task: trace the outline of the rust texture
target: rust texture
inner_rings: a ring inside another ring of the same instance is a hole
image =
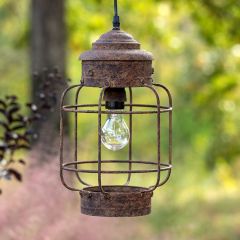
[[[60,112],[60,176],[63,184],[68,190],[80,192],[81,198],[81,210],[83,214],[94,216],[113,217],[130,217],[148,215],[151,211],[151,200],[154,190],[163,185],[169,180],[172,170],[172,98],[169,90],[164,86],[160,84],[153,84],[152,79],[153,70],[152,67],[152,54],[140,49],[140,45],[131,35],[119,30],[113,30],[101,36],[93,45],[92,50],[84,53],[80,56],[82,63],[82,79],[80,84],[72,86],[65,90],[62,96]],[[129,132],[130,134],[127,160],[107,160],[103,158],[102,153],[101,133],[102,129],[102,119],[105,114],[122,114],[129,118]],[[152,115],[156,119],[156,123],[152,127],[156,129],[156,157],[155,161],[133,159],[133,150],[132,145],[134,120],[133,122],[133,116],[140,117],[145,114]],[[93,160],[79,159],[78,138],[78,119],[83,114],[96,114],[97,118],[97,131],[96,136],[98,140],[96,151],[97,151],[97,159]],[[74,113],[74,158],[66,161],[64,159],[64,131],[63,116],[68,113]],[[79,97],[82,89],[86,87],[97,87],[101,88],[98,102],[94,104],[79,104]],[[168,138],[168,156],[164,156],[167,161],[163,162],[161,147],[162,136],[161,125],[161,118],[162,114],[167,114],[169,127]],[[155,98],[155,104],[138,104],[134,98],[134,87],[140,87],[149,89]],[[132,174],[155,174],[155,181],[153,185],[145,188],[138,186],[132,186]],[[102,179],[105,174],[126,176],[125,184],[121,186],[110,186],[103,183]],[[65,171],[73,174],[82,186],[82,187],[71,186],[64,178]],[[166,93],[169,101],[167,105],[162,105],[158,89]],[[75,94],[74,103],[69,105],[65,105],[65,100],[66,96],[74,91]],[[97,186],[92,186],[88,181],[86,174],[93,174],[97,179]],[[107,167],[114,163],[121,169],[123,165],[123,170],[111,170]],[[87,169],[88,164],[95,168]]]
[[[119,30],[114,30],[102,35],[93,45],[93,49],[84,53],[80,56],[80,60],[82,60],[82,81],[85,86],[98,87],[110,87],[114,88],[137,87],[141,87],[147,84],[152,85],[152,77],[153,72],[152,63],[153,58],[151,53],[141,50],[140,49],[140,45],[131,35]]]
[[[81,210],[83,214],[94,216],[113,217],[131,217],[142,216],[150,214],[151,210],[151,199],[153,194],[150,192],[146,192],[146,189],[142,188],[122,186],[107,186],[109,187],[104,187],[105,191],[110,195],[103,195],[98,187],[92,187],[83,189],[80,193],[81,197]]]

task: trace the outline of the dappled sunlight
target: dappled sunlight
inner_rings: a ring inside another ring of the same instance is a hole
[[[3,191],[0,197],[0,240],[123,240],[240,240],[240,150],[239,146],[240,126],[240,86],[239,82],[240,62],[240,32],[239,28],[240,10],[235,1],[224,0],[220,1],[191,1],[119,0],[119,14],[121,18],[121,28],[130,33],[142,44],[142,48],[154,54],[154,81],[168,86],[172,93],[174,102],[173,121],[173,171],[169,182],[154,193],[152,214],[148,217],[127,219],[114,219],[87,217],[80,214],[80,205],[78,193],[74,194],[62,187],[59,176],[58,143],[54,149],[54,154],[47,154],[42,146],[34,145],[29,155],[22,153],[17,157],[26,156],[27,165],[15,167],[22,174],[23,182],[0,180],[0,187]],[[34,94],[32,92],[30,65],[30,0],[0,0],[0,23],[1,28],[0,43],[0,100],[7,95],[17,94],[21,103],[28,102]],[[80,53],[91,48],[91,44],[103,33],[109,31],[112,25],[112,1],[106,0],[97,1],[65,0],[66,42],[66,76],[71,79],[70,84],[79,84],[81,80],[81,64],[79,60]],[[156,128],[153,129],[156,117],[133,116],[133,160],[156,162]],[[79,141],[77,157],[79,161],[97,160],[97,116],[88,114],[79,114],[78,135]],[[84,88],[81,93],[79,104],[97,104],[100,89]],[[138,88],[133,90],[133,103],[155,104],[155,98],[147,91]],[[156,181],[156,174],[133,175],[133,185],[150,186]],[[128,147],[116,153],[103,148],[103,159],[123,160],[128,157]],[[167,120],[164,115],[161,122],[163,135],[161,148],[163,155],[162,162],[168,159],[167,151]],[[74,138],[74,113],[69,117],[70,143],[67,147],[69,155],[67,161],[74,161],[74,153],[71,152]],[[127,175],[119,175],[103,176],[104,183],[121,184],[126,182]],[[127,170],[127,164],[103,164],[104,170]],[[82,177],[94,185],[98,182],[97,175],[84,173]],[[168,106],[166,94],[160,93],[162,104]],[[66,177],[69,182],[79,187],[76,178]],[[97,164],[88,164],[86,168],[97,171]],[[124,116],[125,122],[129,124],[129,116]],[[75,101],[71,95],[68,100]],[[4,161],[0,161],[1,166],[4,167]],[[106,122],[107,114],[102,120]],[[2,123],[0,118],[0,135]],[[141,165],[134,168],[142,169]]]

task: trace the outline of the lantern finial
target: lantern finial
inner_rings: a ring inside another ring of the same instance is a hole
[[[114,0],[114,10],[113,25],[113,30],[120,30],[120,18],[118,14],[118,4],[117,0]]]

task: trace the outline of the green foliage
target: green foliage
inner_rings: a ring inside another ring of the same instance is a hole
[[[159,207],[152,219],[156,227],[161,226],[159,230],[170,229],[173,234],[168,238],[177,239],[239,239],[239,231],[232,229],[239,224],[234,215],[234,225],[230,226],[231,218],[224,211],[226,201],[229,208],[239,209],[235,199],[232,195],[237,193],[240,176],[235,169],[239,169],[240,159],[239,141],[240,125],[240,115],[238,111],[240,100],[239,72],[240,68],[240,30],[239,26],[240,14],[239,0],[198,0],[194,1],[172,0],[119,0],[119,12],[121,19],[122,29],[132,34],[141,43],[143,48],[154,53],[155,80],[164,84],[170,88],[174,99],[174,154],[175,170],[170,184],[162,192],[162,204],[170,203],[169,207]],[[0,24],[1,28],[0,43],[0,68],[1,76],[0,85],[7,93],[12,94],[22,91],[21,99],[26,99],[30,97],[27,79],[28,74],[27,45],[28,29],[27,0],[17,3],[12,0],[2,1],[0,3]],[[80,64],[77,60],[80,53],[90,48],[92,43],[103,33],[111,29],[113,12],[112,1],[106,0],[90,0],[86,1],[66,0],[66,20],[68,32],[67,50],[68,54],[68,75],[75,82],[79,82],[81,73]],[[96,142],[94,124],[95,119],[84,116],[80,119],[85,127],[80,129],[86,152],[81,152],[82,156],[92,158],[95,147],[90,142]],[[135,144],[136,158],[144,158],[152,152],[155,133],[143,130],[138,132],[139,136],[134,140],[138,143],[141,138],[147,143],[147,149]],[[215,213],[220,217],[211,229],[211,223],[214,219],[209,218],[208,211]],[[92,102],[98,90],[93,90],[85,99]],[[191,226],[192,218],[198,215],[198,208],[202,208],[197,219],[198,225]],[[142,101],[148,93],[138,93],[135,101]],[[188,202],[178,202],[177,198],[182,195],[189,196]],[[147,120],[142,129],[150,129],[152,125],[151,121]],[[189,231],[181,231],[189,223]],[[177,229],[168,226],[178,224]],[[229,229],[231,233],[228,238],[226,233]],[[200,194],[199,199],[194,196]],[[204,191],[206,195],[200,195]],[[204,238],[206,231],[208,235]]]
[[[238,111],[240,100],[239,76],[240,64],[240,47],[238,43],[240,32],[238,25],[240,13],[237,1],[183,1],[179,0],[171,1],[119,0],[122,29],[133,34],[136,39],[142,43],[143,48],[154,53],[155,61],[155,80],[164,84],[170,88],[173,94],[174,102],[174,166],[173,176],[168,185],[162,189],[156,199],[161,201],[149,219],[163,238],[176,239],[239,239],[239,233],[235,230],[239,223],[237,214],[231,217],[231,208],[238,213],[239,209],[237,202],[239,194],[239,175],[234,169],[239,166],[240,158],[239,146],[240,118]],[[107,1],[96,1],[94,5],[88,2],[69,0],[67,6],[68,12],[69,36],[69,46],[74,55],[70,54],[69,71],[72,75],[80,76],[79,72],[80,64],[76,62],[76,56],[81,52],[91,47],[91,43],[98,38],[100,34],[111,29],[112,5]],[[141,148],[138,143],[134,145],[136,159],[144,158],[153,152],[155,134],[150,131],[152,124],[149,120],[142,123],[147,131],[138,130],[138,138],[133,139],[137,143],[142,139],[146,144],[147,148]],[[94,138],[94,130],[87,129],[83,138],[88,142]],[[136,100],[146,99],[146,93],[141,93]],[[89,120],[84,119],[86,125]],[[142,182],[147,181],[144,177]]]
[[[213,167],[220,157],[230,162],[236,160],[239,153],[236,141],[238,130],[237,123],[238,119],[233,111],[224,108],[227,104],[236,106],[239,101],[238,92],[239,92],[238,81],[240,46],[236,44],[240,33],[237,23],[240,15],[237,1],[188,1],[156,1],[152,0],[147,2],[143,0],[119,1],[122,29],[132,33],[134,37],[140,41],[145,49],[154,52],[156,73],[154,77],[172,88],[175,101],[174,139],[176,140],[175,149],[176,155],[191,142],[203,135],[210,138],[206,152],[206,162]],[[74,54],[70,56],[69,68],[71,75],[79,74],[79,65],[76,61],[76,54],[90,48],[92,42],[98,38],[101,33],[108,31],[111,27],[112,14],[112,5],[106,0],[89,2],[69,0],[67,4],[67,20],[69,32],[69,46]],[[226,114],[231,121],[231,126],[237,131],[229,137],[229,128],[225,123]],[[222,138],[222,143],[224,151],[217,151]],[[141,133],[144,139],[148,137],[147,133]],[[227,145],[223,144],[227,138]]]

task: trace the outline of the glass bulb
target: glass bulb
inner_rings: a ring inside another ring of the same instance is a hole
[[[101,141],[106,148],[113,151],[117,151],[122,149],[128,144],[129,140],[129,131],[128,127],[123,118],[122,114],[110,114],[107,120],[102,129]]]

